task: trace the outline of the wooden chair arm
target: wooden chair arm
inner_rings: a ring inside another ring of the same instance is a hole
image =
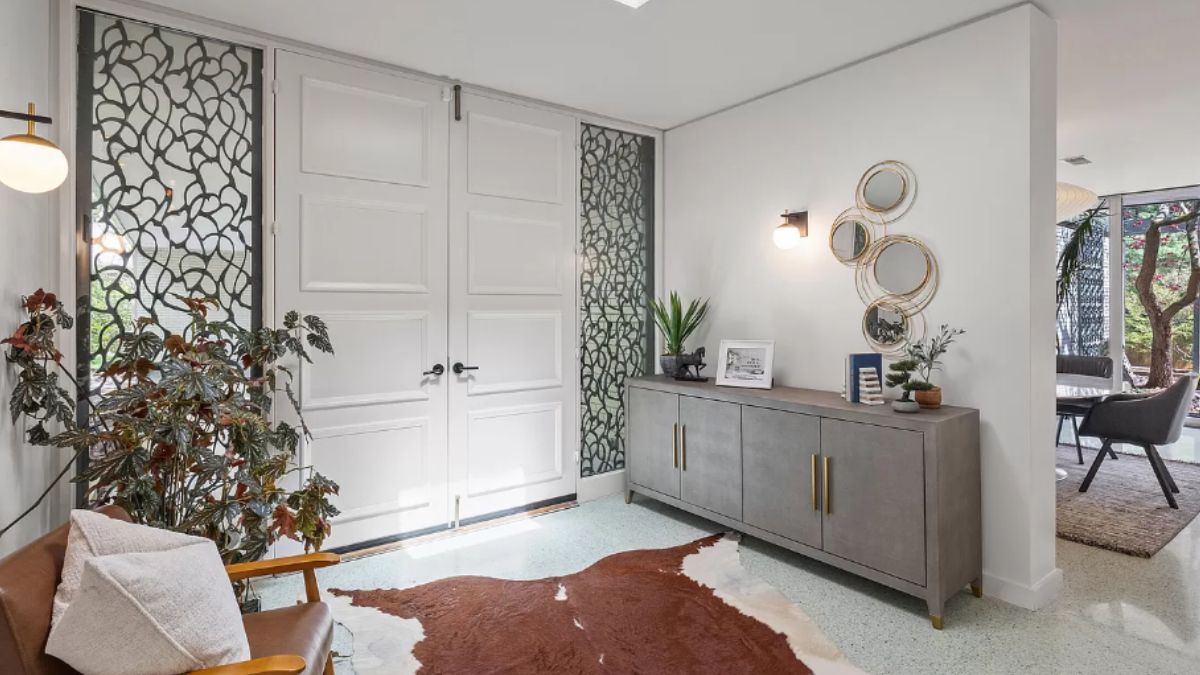
[[[188,675],[296,675],[304,671],[307,666],[306,662],[302,657],[293,655],[278,655],[276,656],[263,657],[242,662],[193,671]]]
[[[325,567],[339,563],[341,558],[336,554],[327,552],[320,552],[242,563],[238,563],[227,565],[226,570],[232,582],[255,577],[309,570]]]
[[[238,581],[255,577],[299,571],[303,572],[307,602],[319,602],[320,598],[314,570],[318,568],[329,566],[340,563],[340,557],[336,554],[328,552],[319,552],[251,562],[227,565],[226,570],[231,581]]]

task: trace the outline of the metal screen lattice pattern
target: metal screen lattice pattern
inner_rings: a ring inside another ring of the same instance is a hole
[[[80,303],[89,298],[90,313],[81,325],[80,366],[94,373],[111,357],[118,338],[143,317],[155,317],[167,330],[177,331],[187,324],[186,308],[178,297],[214,297],[219,305],[209,315],[250,329],[258,326],[261,317],[259,227],[261,220],[261,53],[254,49],[104,14],[80,11],[79,157],[80,203],[91,206],[81,217],[82,239],[90,244],[86,257],[81,253]]]
[[[625,414],[623,402],[625,379],[652,372],[653,327],[647,303],[653,292],[654,181],[654,139],[585,123],[581,131],[580,311],[581,439],[581,477],[587,477],[625,468],[624,436]]]
[[[1100,219],[1092,233],[1085,237],[1082,244],[1080,263],[1070,290],[1058,311],[1057,324],[1060,353],[1080,355],[1108,356],[1109,328],[1108,238],[1107,219]],[[1060,226],[1057,230],[1057,246],[1060,254],[1064,244],[1071,235],[1071,230]]]

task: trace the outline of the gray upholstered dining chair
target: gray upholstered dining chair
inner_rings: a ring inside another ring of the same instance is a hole
[[[1196,390],[1197,375],[1191,374],[1179,378],[1169,387],[1154,395],[1118,394],[1107,398],[1094,405],[1084,418],[1079,430],[1080,435],[1101,438],[1103,445],[1079,488],[1079,492],[1086,492],[1114,442],[1137,445],[1143,448],[1170,508],[1178,509],[1174,494],[1180,492],[1155,446],[1176,442],[1181,435],[1183,424]]]
[[[1107,379],[1111,379],[1113,370],[1113,360],[1108,357],[1072,355],[1058,355],[1056,359],[1056,374],[1076,375]],[[1078,419],[1086,415],[1094,404],[1090,401],[1059,401],[1056,406],[1058,421],[1056,436],[1056,446],[1061,436],[1064,423],[1068,418],[1072,424],[1079,465],[1084,464],[1082,449],[1079,433]],[[1110,450],[1110,457],[1117,459],[1116,453]]]

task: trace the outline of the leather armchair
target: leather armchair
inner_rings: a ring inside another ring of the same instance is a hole
[[[314,569],[339,563],[338,555],[330,553],[316,553],[226,566],[232,581],[267,575],[301,571],[304,576],[307,603],[243,616],[252,657],[250,661],[194,671],[193,675],[333,675],[331,650],[333,629],[332,613],[320,599]],[[0,561],[0,662],[6,675],[78,675],[77,671],[43,651],[50,629],[53,598],[60,579],[70,524],[54,530]],[[119,507],[109,506],[98,510],[110,517],[128,521],[128,515]]]

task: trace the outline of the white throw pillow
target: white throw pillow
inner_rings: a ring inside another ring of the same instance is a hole
[[[86,561],[96,556],[125,553],[163,551],[208,541],[207,539],[113,519],[100,513],[86,510],[72,510],[70,517],[70,528],[60,583],[55,594],[52,616],[52,626],[56,625],[73,598],[79,586]]]
[[[76,595],[50,634],[45,651],[85,675],[168,675],[248,660],[250,652],[240,612],[217,549],[211,541],[204,541],[164,551],[104,555],[90,558],[85,564]]]

